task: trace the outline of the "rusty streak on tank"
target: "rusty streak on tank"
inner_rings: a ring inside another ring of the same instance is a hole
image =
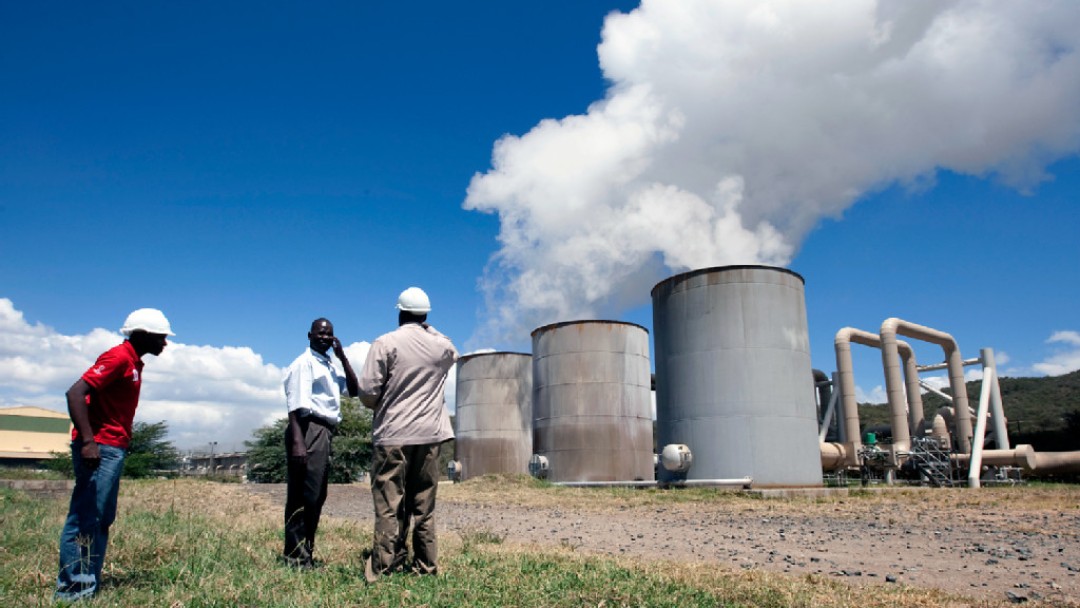
[[[457,375],[455,429],[455,444],[456,458],[461,464],[461,480],[488,474],[528,473],[528,462],[532,452],[532,356],[524,353],[491,352],[462,356],[457,363]]]
[[[548,477],[551,481],[637,481],[654,479],[648,330],[638,325],[613,321],[585,320],[546,325],[533,331],[533,452],[547,457],[550,467]]]

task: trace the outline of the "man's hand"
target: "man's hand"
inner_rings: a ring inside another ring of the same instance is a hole
[[[342,346],[340,341],[337,337],[333,337],[331,346],[335,355],[338,359],[343,361],[347,360]]]
[[[96,442],[92,440],[88,441],[84,441],[80,449],[80,454],[83,464],[91,470],[95,470],[99,467],[101,458],[98,446]]]

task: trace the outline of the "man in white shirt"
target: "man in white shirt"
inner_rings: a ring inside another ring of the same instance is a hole
[[[372,344],[361,375],[359,396],[364,405],[373,410],[373,436],[372,491],[375,514],[375,534],[372,554],[365,564],[365,578],[374,583],[379,575],[404,570],[407,558],[406,543],[411,519],[413,556],[412,571],[419,574],[437,574],[437,546],[434,514],[438,479],[439,446],[454,436],[445,407],[444,390],[447,375],[458,355],[450,340],[425,322],[431,307],[427,294],[413,286],[402,293],[398,300],[399,328],[380,337]]]
[[[358,396],[358,382],[339,340],[334,336],[333,325],[325,318],[314,320],[308,333],[309,347],[286,370],[284,384],[288,413],[288,422],[285,433],[285,444],[287,456],[287,495],[285,511],[285,539],[284,558],[289,565],[302,568],[313,568],[313,547],[322,507],[326,499],[332,436],[341,420],[340,395],[347,390],[350,396]],[[331,349],[340,361],[344,378],[336,370],[328,354]]]

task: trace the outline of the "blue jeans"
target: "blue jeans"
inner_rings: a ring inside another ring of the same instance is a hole
[[[71,498],[68,516],[60,537],[59,570],[56,586],[55,600],[75,600],[95,594],[99,587],[108,540],[109,528],[116,516],[118,490],[126,453],[125,449],[99,444],[100,464],[96,469],[90,469],[83,462],[79,447],[72,443],[72,454],[75,476],[75,485]]]

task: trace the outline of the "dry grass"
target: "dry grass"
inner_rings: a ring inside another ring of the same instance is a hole
[[[120,512],[106,570],[109,585],[92,606],[369,606],[741,606],[906,607],[1005,606],[1004,602],[974,599],[900,585],[863,587],[820,576],[780,574],[693,563],[585,556],[568,547],[512,545],[486,530],[467,531],[441,539],[444,574],[436,579],[395,576],[373,587],[362,583],[360,556],[371,540],[369,526],[327,518],[320,530],[319,554],[327,567],[312,573],[296,573],[279,565],[282,519],[281,507],[236,485],[191,480],[124,482],[120,500]],[[590,510],[666,508],[694,510],[711,503],[749,514],[812,509],[827,513],[839,508],[875,512],[918,501],[928,509],[1003,510],[1028,514],[1078,509],[1079,490],[1067,488],[987,489],[978,493],[900,491],[814,499],[766,500],[738,493],[695,489],[675,494],[649,491],[595,490],[544,487],[524,478],[477,480],[439,490],[442,500],[555,508],[569,501]],[[0,494],[0,606],[48,606],[55,565],[55,541],[65,510],[61,501],[37,501]],[[1061,606],[1065,604],[1031,602],[1027,605]]]

